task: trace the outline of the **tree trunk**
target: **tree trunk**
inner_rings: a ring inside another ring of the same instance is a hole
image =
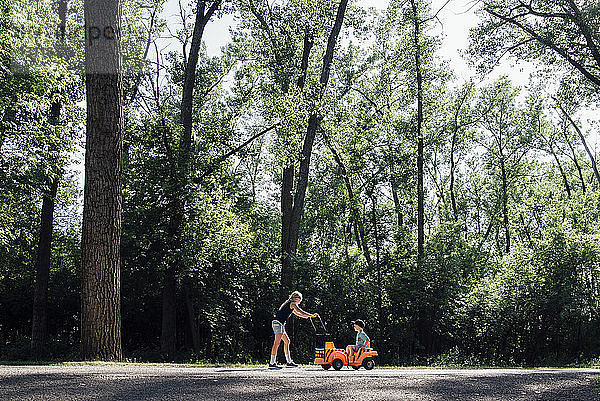
[[[553,148],[552,144],[548,141],[549,149],[555,160],[560,173],[563,179],[563,181],[568,198],[572,197],[571,196],[571,192],[569,183],[567,177],[557,156],[553,149]]]
[[[377,285],[377,303],[376,307],[377,311],[377,320],[379,327],[383,327],[382,325],[384,316],[383,311],[383,295],[382,274],[381,270],[380,249],[380,242],[377,218],[377,207],[376,198],[373,192],[371,192],[372,212],[372,222],[374,235],[376,255],[376,263]]]
[[[87,110],[84,201],[81,254],[82,272],[81,303],[82,307],[81,322],[81,351],[83,359],[120,360],[122,356],[121,345],[120,278],[121,195],[122,189],[121,169],[123,115],[122,111],[123,97],[121,51],[120,47],[121,9],[120,0],[86,0],[84,8],[86,25],[89,32],[85,45]],[[102,30],[105,35],[95,35]]]
[[[201,347],[200,337],[198,327],[194,305],[191,283],[187,279],[184,283],[184,292],[189,325],[191,333],[194,351],[197,357],[200,355]]]
[[[35,267],[36,275],[34,294],[32,323],[31,346],[31,355],[35,360],[39,360],[43,357],[47,335],[47,299],[52,239],[54,204],[60,179],[59,171],[55,170],[56,175],[49,179],[49,191],[44,194],[42,206],[37,258]],[[62,46],[67,42],[65,37],[68,0],[61,0],[58,6],[59,26],[61,34],[58,40],[58,46]],[[58,126],[60,119],[60,113],[63,102],[55,101],[51,106],[49,122],[54,126]]]
[[[176,303],[177,295],[177,289],[176,272],[180,268],[177,256],[173,255],[169,261],[163,273],[162,308],[161,337],[161,354],[164,360],[173,360],[176,352],[176,338],[177,326],[176,322],[177,312]]]
[[[507,178],[503,156],[501,151],[500,156],[501,167],[502,183],[502,197],[503,217],[503,221],[505,233],[505,250],[507,254],[510,252],[510,231],[509,227],[508,204],[508,187]]]
[[[586,190],[586,186],[581,167],[578,161],[576,153],[571,141],[567,138],[566,127],[564,132],[563,130],[563,135],[565,139],[565,140],[569,147],[573,156],[573,160],[578,172],[578,174],[582,187],[582,191],[585,195]]]
[[[292,197],[294,174],[294,166],[293,164],[283,169],[283,175],[281,199],[282,224],[281,241],[282,254],[281,259],[282,267],[281,272],[280,299],[284,300],[291,290],[292,280],[292,264],[291,255],[289,247],[290,243],[289,239],[291,218],[293,205],[293,195]]]
[[[193,97],[196,75],[196,71],[203,34],[206,25],[216,10],[220,6],[221,0],[214,0],[207,10],[207,1],[197,1],[196,16],[190,49],[186,62],[185,68],[182,99],[180,112],[183,131],[180,141],[176,161],[173,167],[172,204],[169,226],[169,230],[173,243],[170,252],[176,252],[183,247],[183,223],[189,162],[191,157],[192,127],[192,113]],[[176,277],[182,271],[183,265],[181,254],[170,258],[163,277],[163,297],[161,343],[161,352],[164,358],[172,359],[176,349],[176,303],[177,286]]]
[[[293,202],[293,188],[295,172],[294,162],[292,161],[290,165],[284,168],[283,173],[281,199],[282,225],[281,240],[281,264],[282,262],[280,292],[279,296],[281,300],[285,299],[291,291],[293,276],[293,262],[291,258],[290,245],[290,228],[292,220]],[[300,74],[298,78],[297,85],[300,90],[304,89],[311,50],[313,46],[314,42],[310,29],[306,27],[304,37],[302,58],[300,68]],[[287,91],[287,85],[286,85],[282,90]]]
[[[455,175],[455,165],[454,156],[456,136],[457,132],[457,127],[453,132],[452,140],[451,144],[450,163],[450,191],[451,203],[453,211],[454,221],[458,221],[458,212],[456,204],[454,189]]]
[[[424,144],[422,132],[423,114],[423,100],[422,77],[420,54],[420,44],[419,39],[421,22],[419,21],[416,0],[411,0],[414,28],[415,62],[417,85],[417,182],[418,212],[417,226],[418,224],[418,255],[417,262],[419,267],[422,266],[424,255],[424,161]]]
[[[393,171],[392,173],[390,183],[395,212],[396,212],[396,216],[398,228],[403,227],[403,215],[398,194],[398,187],[396,179],[393,175]]]
[[[309,118],[306,136],[305,137],[302,151],[297,185],[294,197],[290,222],[289,235],[289,243],[287,247],[292,264],[296,254],[299,237],[299,231],[308,181],[308,176],[313,145],[317,129],[321,118],[317,112],[313,112]],[[328,82],[337,38],[341,29],[348,1],[349,0],[341,0],[338,8],[334,25],[328,39],[326,50],[324,57],[320,77],[320,86],[316,101],[322,99],[322,97]],[[293,265],[290,265],[289,272],[293,272]],[[290,278],[287,282],[291,282]]]
[[[35,360],[40,360],[44,355],[47,333],[47,298],[52,238],[54,203],[59,181],[59,177],[53,177],[50,181],[50,187],[48,192],[44,195],[41,214],[41,222],[36,262],[35,266],[36,274],[33,307],[31,346],[31,354]]]
[[[489,224],[483,237],[479,243],[477,247],[477,252],[479,253],[482,247],[489,236],[493,227],[493,224],[496,217],[496,213],[494,210],[494,213],[490,218]]]

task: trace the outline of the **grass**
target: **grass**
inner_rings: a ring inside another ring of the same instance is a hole
[[[239,368],[262,367],[267,365],[267,363],[227,363],[197,362],[141,362],[134,360],[126,360],[120,362],[104,361],[4,361],[0,360],[0,366],[87,366],[145,366],[168,367],[193,367],[216,368]],[[300,365],[304,367],[313,366],[315,365]]]

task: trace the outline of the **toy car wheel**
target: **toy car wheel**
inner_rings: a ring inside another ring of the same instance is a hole
[[[372,358],[368,358],[363,361],[363,365],[366,370],[370,370],[374,368],[375,364],[374,360]]]
[[[362,365],[352,365],[352,367],[355,371],[356,370],[360,369],[360,366]]]
[[[332,365],[335,370],[340,370],[343,366],[344,365],[342,360],[340,359],[336,359],[332,361]]]
[[[326,364],[322,364],[321,367],[325,370],[327,370],[331,368],[331,365]]]

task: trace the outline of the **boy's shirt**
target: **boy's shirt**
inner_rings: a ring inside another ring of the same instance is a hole
[[[360,347],[364,346],[369,339],[369,338],[364,331],[360,331],[362,332],[357,333],[356,341],[356,345],[360,346]]]

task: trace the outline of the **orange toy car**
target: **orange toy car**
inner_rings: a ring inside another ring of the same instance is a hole
[[[336,370],[340,370],[344,366],[352,366],[356,371],[362,366],[367,370],[371,370],[375,365],[373,357],[378,355],[377,351],[374,351],[370,346],[370,341],[367,341],[364,347],[355,352],[353,356],[349,356],[344,349],[335,348],[333,341],[327,341],[324,348],[315,348],[315,355],[314,364],[321,365],[323,369],[328,369],[332,367]]]

